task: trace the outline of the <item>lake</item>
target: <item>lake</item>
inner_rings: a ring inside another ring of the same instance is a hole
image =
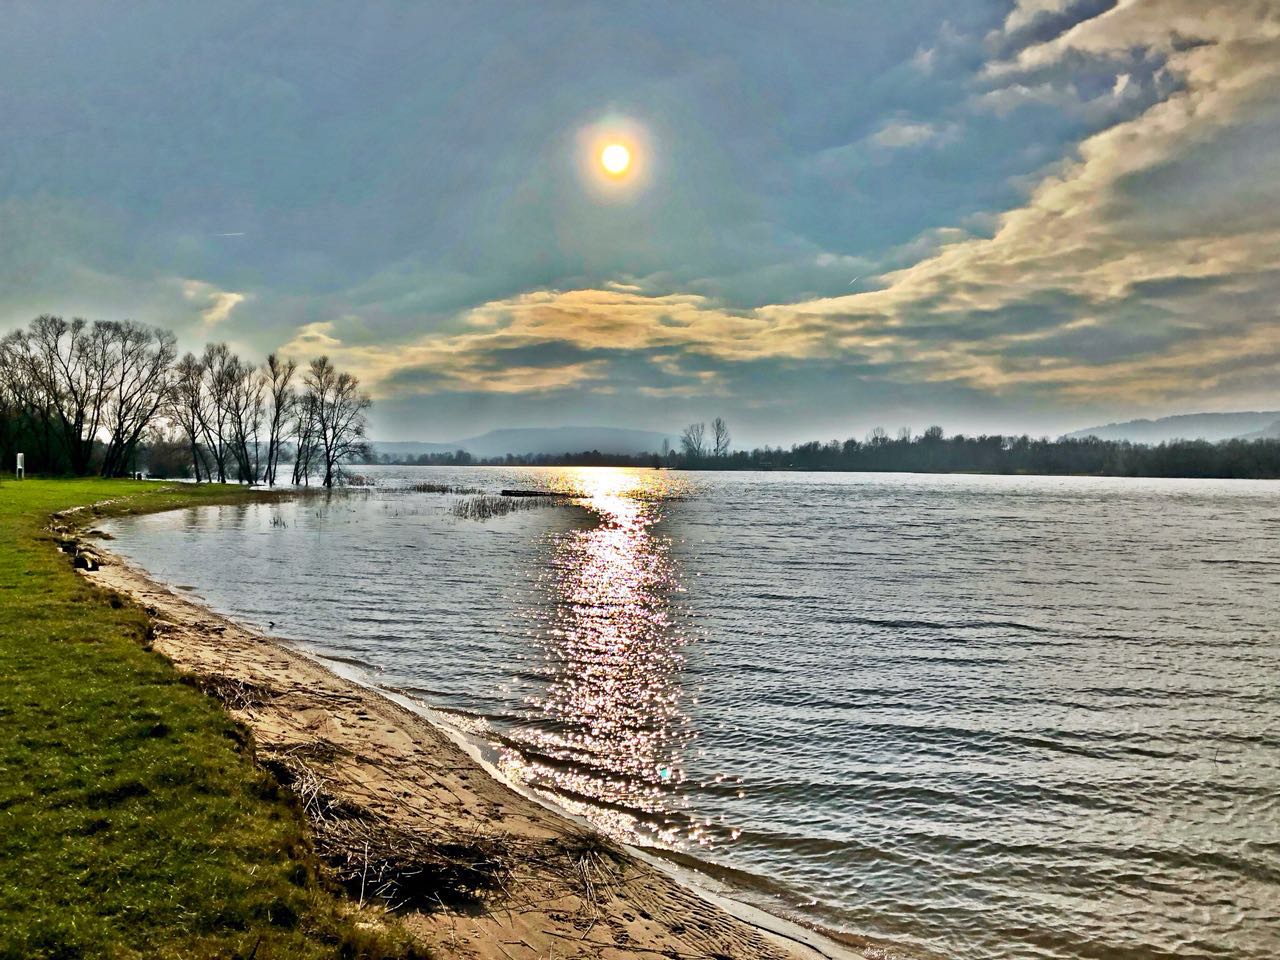
[[[371,681],[416,697],[483,744],[500,770],[622,840],[663,850],[732,883],[743,899],[831,930],[880,937],[919,953],[961,958],[1280,957],[1280,482],[786,473],[695,473],[618,469],[360,468],[374,488],[289,503],[211,507],[112,521],[113,549],[221,611],[365,671]],[[495,517],[473,492],[415,492],[416,483],[495,493],[505,487],[563,491],[575,499],[529,502]]]

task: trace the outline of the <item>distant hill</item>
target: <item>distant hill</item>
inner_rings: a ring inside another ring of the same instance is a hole
[[[1280,419],[1278,419],[1268,427],[1252,433],[1242,435],[1241,439],[1280,439]]]
[[[1280,436],[1280,411],[1265,412],[1203,413],[1172,416],[1153,420],[1141,419],[1086,428],[1065,435],[1070,438],[1096,437],[1106,440],[1124,440],[1150,444],[1179,439],[1198,439],[1216,441],[1240,437],[1261,438],[1265,436]]]
[[[464,450],[478,458],[500,457],[509,454],[547,454],[552,455],[593,450],[608,454],[640,454],[660,451],[665,439],[673,449],[679,445],[675,436],[652,431],[617,428],[568,426],[553,428],[519,428],[495,430],[478,436],[446,443],[430,442],[393,442],[373,441],[375,453],[402,457]]]

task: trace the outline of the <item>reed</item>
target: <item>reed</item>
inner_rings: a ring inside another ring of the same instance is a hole
[[[482,488],[426,482],[410,484],[407,489],[412,492],[464,495],[475,495],[484,493]]]
[[[563,498],[554,496],[522,497],[479,495],[459,500],[453,504],[451,511],[455,517],[471,520],[487,520],[508,515],[512,512],[564,505],[567,501]]]

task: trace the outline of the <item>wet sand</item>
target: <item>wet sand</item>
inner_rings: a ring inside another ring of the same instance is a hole
[[[146,576],[93,543],[102,568],[83,574],[100,586],[128,596],[147,610],[154,623],[154,647],[203,689],[221,699],[230,713],[252,731],[256,756],[294,790],[311,816],[319,850],[363,901],[398,906],[406,925],[439,957],[518,959],[720,958],[774,960],[896,956],[875,945],[841,946],[799,927],[729,902],[732,913],[642,858],[501,783],[444,732],[417,713],[373,689],[338,675],[308,655],[227,619]]]

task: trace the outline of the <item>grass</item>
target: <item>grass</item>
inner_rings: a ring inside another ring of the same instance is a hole
[[[456,501],[452,507],[452,514],[460,519],[486,520],[507,515],[516,511],[535,509],[551,506],[562,506],[569,502],[567,498],[555,496],[524,496],[518,497],[483,495],[465,497]]]
[[[52,512],[115,498],[129,498],[106,509],[113,513],[136,512],[247,497],[234,487],[167,485],[130,481],[28,479],[0,483],[0,959],[13,958],[291,958],[405,958],[417,956],[399,925],[341,899],[318,868],[305,819],[293,797],[253,762],[247,731],[232,722],[216,702],[185,682],[168,661],[147,649],[148,621],[143,611],[84,582],[52,543],[46,525]]]

